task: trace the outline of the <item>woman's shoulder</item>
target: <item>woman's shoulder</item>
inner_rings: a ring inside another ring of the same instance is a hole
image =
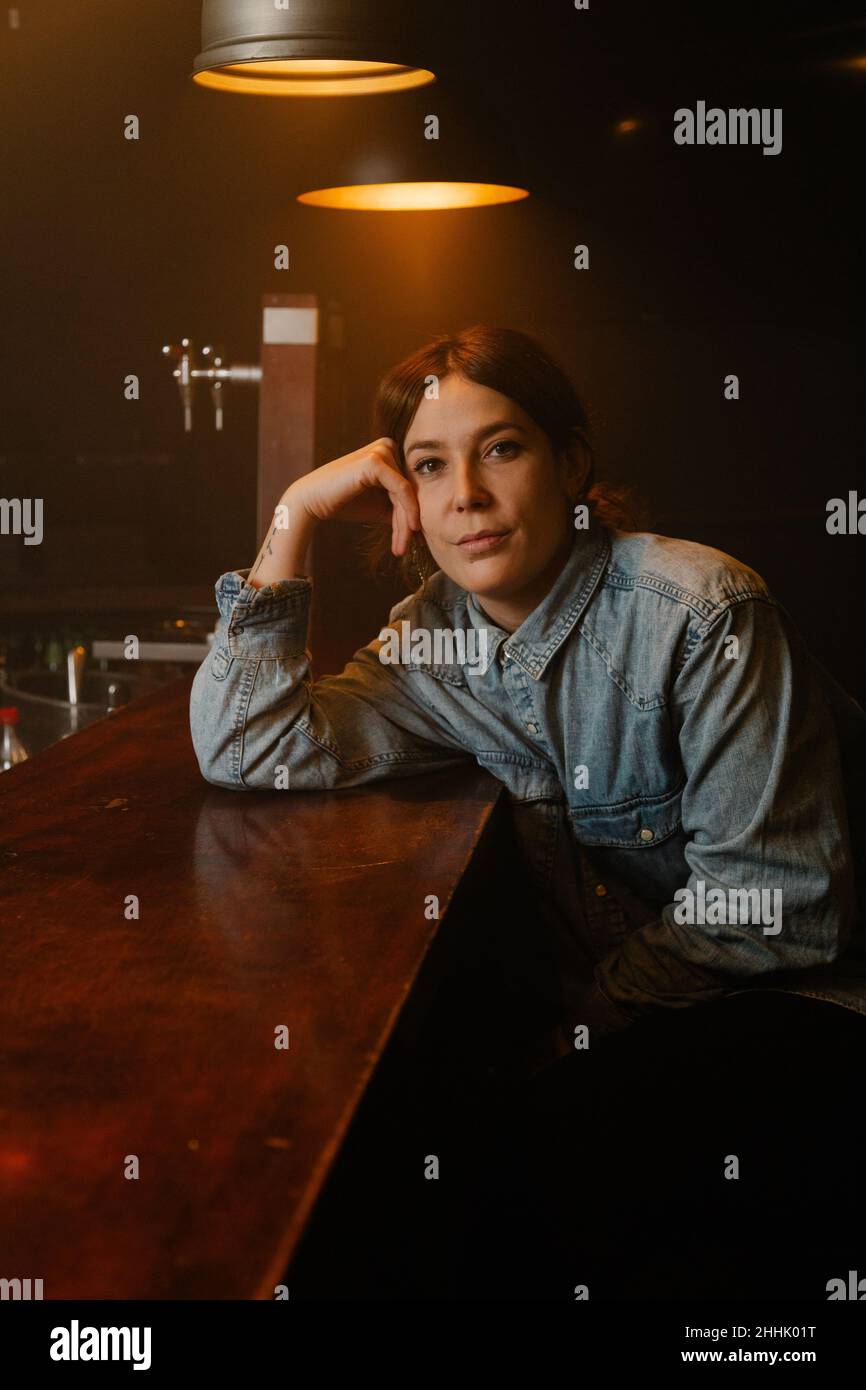
[[[775,603],[766,580],[748,564],[722,550],[706,544],[650,532],[626,532],[610,529],[611,557],[606,576],[608,584],[666,592],[669,596],[698,607],[707,617],[710,611],[751,597]]]

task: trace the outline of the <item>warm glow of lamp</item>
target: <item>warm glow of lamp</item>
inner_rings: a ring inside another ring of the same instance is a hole
[[[363,184],[313,190],[299,195],[298,201],[313,206],[350,210],[379,211],[423,211],[495,205],[518,201],[530,196],[527,190],[507,185],[442,181],[438,182],[419,182]]]
[[[434,73],[425,69],[390,63],[361,60],[321,59],[281,59],[234,63],[194,72],[194,79],[199,85],[222,91],[259,95],[314,97],[327,97],[389,93],[420,87],[436,80]]]

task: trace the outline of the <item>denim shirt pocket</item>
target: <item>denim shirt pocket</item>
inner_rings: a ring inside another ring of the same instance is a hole
[[[672,790],[653,797],[636,797],[615,803],[582,807],[570,807],[568,814],[576,839],[580,844],[612,849],[648,851],[666,841],[681,828],[681,799],[685,784],[684,779]]]
[[[684,855],[686,841],[681,818],[681,804],[685,783],[683,779],[674,789],[654,797],[635,798],[618,803],[568,809],[569,828],[584,867],[588,915],[598,922],[600,914],[612,912],[617,919],[612,924],[618,934],[631,929],[630,923],[619,920],[613,896],[598,892],[597,884],[612,876],[653,911],[658,911],[669,901],[674,890],[686,882],[689,871]],[[590,860],[597,878],[587,873],[585,866]]]

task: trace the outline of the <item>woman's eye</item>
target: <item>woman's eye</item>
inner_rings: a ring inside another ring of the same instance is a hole
[[[429,457],[421,460],[415,465],[413,471],[424,476],[430,476],[435,472],[440,471],[442,466],[442,460],[434,457]],[[496,458],[502,459],[514,456],[520,450],[520,445],[515,441],[503,439],[494,443],[489,452],[502,448],[507,452],[493,455]]]

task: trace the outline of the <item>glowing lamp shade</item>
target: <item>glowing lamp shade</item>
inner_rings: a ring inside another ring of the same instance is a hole
[[[197,84],[220,91],[271,96],[334,97],[400,92],[436,81],[435,73],[408,60],[404,7],[391,0],[292,0],[280,8],[274,0],[204,0],[202,11],[202,51],[195,60],[193,78]]]
[[[475,92],[438,83],[434,92],[409,93],[397,103],[370,103],[362,123],[350,103],[321,113],[321,121],[305,120],[303,148],[293,160],[292,175],[297,202],[310,208],[369,213],[430,212],[453,209],[480,209],[521,202],[531,196],[527,161],[507,99],[494,100],[485,87]]]
[[[507,185],[448,181],[432,181],[349,185],[315,190],[299,195],[298,201],[313,206],[349,210],[372,211],[424,211],[484,206],[518,201],[529,196],[528,190]]]
[[[199,85],[217,90],[267,96],[330,97],[387,93],[414,88],[435,80],[434,74],[424,70],[392,64],[358,61],[325,60],[311,61],[289,59],[227,65],[194,73],[194,79]]]

